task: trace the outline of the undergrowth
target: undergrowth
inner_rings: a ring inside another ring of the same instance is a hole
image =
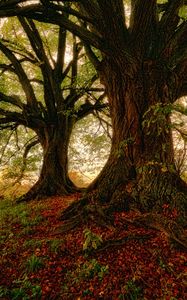
[[[57,219],[61,211],[74,200],[75,196],[68,197],[55,197],[40,201],[35,201],[28,203],[16,204],[11,198],[0,201],[0,220],[2,231],[0,239],[1,255],[0,261],[1,265],[0,282],[0,298],[4,300],[53,299],[71,299],[80,300],[84,299],[141,300],[184,300],[186,296],[185,291],[186,277],[185,268],[187,261],[185,252],[171,245],[165,234],[158,231],[132,225],[124,226],[123,221],[127,217],[131,217],[134,212],[114,214],[116,228],[104,228],[90,222],[85,226],[81,225],[73,230],[62,234],[60,229],[64,222]],[[121,245],[115,243],[105,249],[106,242],[119,240],[132,234],[138,236],[147,235],[149,239],[130,239]]]

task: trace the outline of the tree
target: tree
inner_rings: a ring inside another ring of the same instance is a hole
[[[98,77],[91,71],[84,76],[85,68],[82,47],[79,41],[73,36],[72,47],[69,54],[69,62],[65,61],[67,38],[67,33],[64,28],[56,26],[40,25],[29,19],[20,16],[18,17],[20,25],[18,25],[15,19],[11,20],[13,37],[13,32],[17,32],[15,39],[10,40],[4,35],[0,42],[0,50],[4,55],[4,60],[0,65],[2,82],[4,78],[4,90],[0,90],[0,129],[5,129],[16,130],[18,126],[22,125],[31,129],[36,133],[37,138],[43,149],[43,163],[38,181],[34,185],[20,200],[26,200],[36,198],[40,198],[53,195],[64,195],[78,190],[68,176],[68,148],[70,136],[75,123],[90,113],[97,109],[102,110],[106,105],[101,103],[103,96],[101,88],[93,87]],[[12,81],[7,81],[11,85],[14,80],[19,87],[16,91],[16,95],[12,94],[11,88],[6,86],[7,74],[12,77]],[[77,73],[79,69],[82,70],[82,79],[77,77]],[[78,68],[78,61],[82,58],[82,64]],[[93,89],[96,95],[90,95]],[[8,33],[10,37],[11,30],[9,27]]]
[[[96,191],[96,197],[101,201],[111,201],[114,207],[118,198],[125,208],[133,204],[146,211],[154,207],[161,208],[163,203],[167,202],[184,209],[186,202],[186,185],[180,178],[175,166],[170,117],[172,104],[179,98],[187,94],[187,23],[183,16],[183,11],[186,10],[187,1],[181,0],[158,1],[154,0],[130,0],[130,18],[125,6],[126,1],[120,0],[80,0],[70,1],[72,7],[67,8],[65,4],[69,1],[41,1],[33,5],[26,1],[11,0],[2,2],[0,9],[0,16],[23,15],[41,21],[60,25],[79,37],[84,43],[87,54],[94,65],[105,88],[109,101],[113,131],[111,152],[108,161],[99,176],[89,189]],[[66,17],[67,12],[71,15],[72,19]]]

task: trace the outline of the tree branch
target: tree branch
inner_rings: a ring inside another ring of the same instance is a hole
[[[67,18],[62,12],[58,12],[53,9],[49,9],[40,4],[28,4],[30,5],[19,7],[18,5],[17,7],[0,10],[0,17],[18,16],[22,16],[40,21],[42,22],[49,23],[61,26],[65,28],[83,40],[87,43],[93,45],[93,46],[102,50],[107,53],[107,49],[104,44],[102,39],[97,35],[84,28],[83,28]]]
[[[165,42],[166,43],[167,41],[173,33],[175,29],[176,29],[180,20],[180,18],[178,15],[179,10],[182,5],[184,4],[184,0],[169,0],[168,3],[164,13],[159,23],[159,30],[161,37]]]
[[[92,10],[95,10],[95,6],[94,6],[88,3],[89,1],[85,1],[87,2],[84,4],[88,5],[89,9],[89,12],[90,10],[94,18],[91,18],[87,16],[82,14],[78,11],[66,6],[62,6],[54,4],[50,4],[49,6],[51,9],[55,9],[55,11],[63,12],[69,15],[71,15],[77,17],[78,19],[91,24],[93,23],[95,24],[94,20],[97,19],[98,15],[98,10],[97,13],[93,14],[94,11]],[[93,2],[91,1],[90,1],[91,4]],[[92,6],[92,9],[91,7]]]
[[[27,102],[31,107],[35,106],[37,102],[33,89],[27,76],[21,64],[14,54],[13,54],[11,50],[9,50],[0,40],[0,49],[11,62],[19,79],[26,96],[27,100]]]
[[[131,10],[130,25],[129,29],[135,42],[136,46],[136,48],[140,54],[144,54],[144,52],[149,50],[150,53],[153,47],[153,41],[155,40],[157,32],[157,19],[156,0],[131,0]]]
[[[27,125],[27,121],[24,119],[23,115],[17,112],[11,112],[4,109],[0,108],[0,115],[5,116],[2,118],[0,118],[0,124],[6,124],[11,122],[12,124],[13,122],[20,125],[25,125],[23,126]]]
[[[12,104],[20,108],[21,109],[23,109],[24,104],[22,103],[20,99],[17,95],[13,96],[10,95],[10,96],[3,94],[5,93],[0,92],[0,102],[2,102],[2,101],[7,103]]]
[[[32,141],[28,141],[30,142],[26,144],[28,145],[24,145],[25,151],[24,149],[23,158],[23,164],[21,168],[21,172],[18,177],[14,183],[15,184],[19,182],[20,182],[20,181],[23,177],[24,173],[26,169],[27,163],[27,158],[30,151],[33,147],[40,143],[38,139],[37,140],[35,136],[35,138],[34,141],[32,137]]]
[[[41,63],[40,68],[42,72],[44,80],[44,98],[48,112],[52,117],[52,118],[56,115],[55,102],[56,100],[53,91],[55,91],[53,76],[53,71],[44,49],[42,40],[38,31],[33,21],[31,20],[26,19],[23,17],[18,17],[21,24],[23,28],[26,33],[29,40],[33,49]],[[51,89],[49,88],[51,85]]]
[[[55,75],[56,79],[60,82],[62,81],[62,74],[64,67],[64,62],[66,46],[66,38],[67,34],[65,29],[61,27],[59,28],[58,41],[58,46],[57,57],[54,70]]]
[[[106,37],[110,46],[110,43],[123,46],[126,44],[128,33],[126,26],[125,20],[124,5],[123,0],[100,0],[96,1],[98,2],[100,8],[102,21],[102,26],[100,30],[101,34],[105,37]]]
[[[15,6],[21,3],[27,2],[27,0],[1,0],[0,5],[0,9],[2,8],[6,9],[6,8]]]
[[[49,63],[49,62],[45,53],[42,40],[36,27],[33,21],[31,20],[27,20],[26,18],[19,16],[18,19],[25,32],[26,33],[32,47],[40,62],[48,65]]]
[[[93,104],[87,99],[85,103],[81,105],[79,109],[76,114],[77,120],[79,120],[85,117],[91,113],[93,113],[95,111],[103,111],[103,109],[104,109],[109,105],[105,103],[100,103],[102,102],[98,101],[94,104]]]
[[[88,57],[91,63],[92,63],[96,70],[99,70],[99,68],[101,64],[101,63],[91,48],[90,45],[89,45],[85,43],[84,44],[85,50]]]

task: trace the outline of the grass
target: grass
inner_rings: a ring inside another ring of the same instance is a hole
[[[56,254],[60,253],[61,247],[64,243],[65,242],[61,239],[51,239],[53,240],[48,240],[47,242],[51,251],[52,252]]]
[[[25,204],[19,203],[21,204],[16,204],[13,200],[9,199],[4,199],[0,201],[0,212],[1,210],[0,216],[0,220],[1,224],[6,225],[11,225],[14,223],[20,223],[20,221],[22,225],[25,225],[27,223],[28,219],[28,215],[30,214],[29,209]]]
[[[41,268],[45,265],[44,264],[43,260],[39,257],[33,254],[33,255],[28,258],[25,264],[25,268],[27,273],[31,273],[36,272]]]
[[[9,198],[0,201],[0,223],[2,227],[3,230],[4,228],[6,233],[10,227],[11,228],[15,226],[15,225],[19,225],[23,228],[30,227],[37,225],[42,222],[43,222],[43,218],[40,214],[41,207],[38,206],[34,214],[31,206],[25,203],[22,203],[18,204],[13,200]]]
[[[31,240],[25,240],[23,246],[24,248],[29,249],[33,249],[31,250],[38,248],[40,248],[42,245],[42,241],[34,239],[29,239]]]
[[[36,300],[40,300],[42,295],[42,291],[40,285],[33,285],[30,281],[26,275],[23,276],[25,277],[15,280],[14,283],[15,287],[11,289],[7,289],[6,287],[0,286],[0,297],[3,299],[20,300],[27,300],[31,299]]]
[[[154,300],[184,300],[185,269],[186,257],[184,252],[170,247],[166,237],[158,231],[149,230],[131,225],[126,228],[119,222],[117,231],[89,223],[85,226],[80,226],[63,234],[60,230],[63,223],[58,218],[61,212],[74,198],[70,197],[53,197],[44,201],[16,204],[11,198],[0,200],[0,219],[2,230],[0,238],[1,253],[0,262],[2,266],[3,273],[0,272],[0,299],[6,300],[51,299],[79,299],[83,300],[92,299],[152,300],[153,290],[156,295]],[[141,235],[145,233],[150,237],[147,241],[131,240],[122,245],[111,247],[101,251],[100,246],[107,240],[118,239],[133,234]],[[114,217],[123,220],[124,216],[119,214]]]

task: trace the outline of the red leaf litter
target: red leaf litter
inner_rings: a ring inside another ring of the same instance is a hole
[[[81,225],[70,231],[62,233],[61,228],[64,223],[58,219],[63,210],[73,201],[78,199],[80,195],[76,194],[72,196],[49,198],[40,202],[34,201],[26,205],[29,213],[30,224],[25,223],[20,219],[7,222],[2,231],[3,240],[1,247],[0,299],[44,299],[48,300],[57,299],[102,299],[115,300],[119,299],[134,300],[187,300],[186,286],[187,282],[187,256],[184,249],[180,249],[170,243],[165,234],[155,230],[131,225],[124,226],[123,221],[126,217],[133,216],[133,212],[115,214],[115,228],[105,228],[90,222],[85,225]],[[89,230],[96,238],[101,237],[104,242],[108,240],[118,240],[131,235],[140,236],[147,235],[148,239],[130,239],[121,244],[115,244],[105,248],[94,250],[94,241],[87,240],[87,251],[82,251],[86,240],[84,229]],[[30,262],[33,257],[37,262]]]

